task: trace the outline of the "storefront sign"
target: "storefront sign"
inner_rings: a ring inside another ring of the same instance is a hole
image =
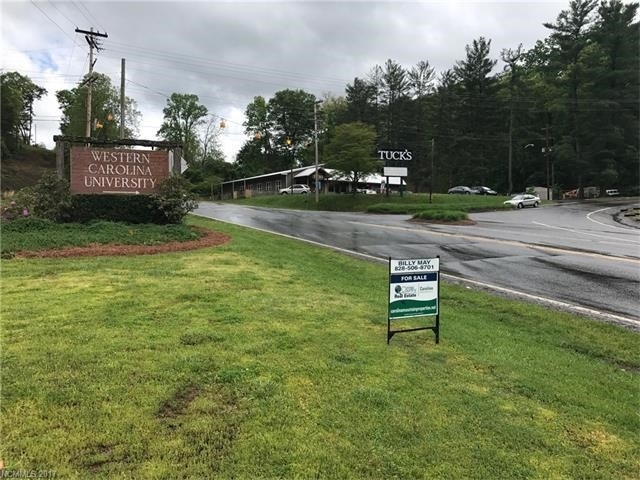
[[[393,177],[406,177],[408,173],[407,174],[408,170],[407,167],[383,167],[383,174],[384,176]]]
[[[412,152],[407,149],[402,150],[379,150],[377,151],[380,160],[389,161],[410,161],[413,159]]]
[[[136,150],[130,149],[105,149],[86,147],[73,147],[71,151],[71,159],[70,163],[71,175],[70,192],[78,194],[148,194],[157,191],[160,181],[169,176],[169,156],[167,151]]]

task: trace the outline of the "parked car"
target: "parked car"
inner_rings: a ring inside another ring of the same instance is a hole
[[[619,196],[620,194],[618,190],[616,189],[606,189],[605,192],[606,196]]]
[[[533,207],[538,207],[540,204],[540,199],[537,195],[529,194],[517,194],[510,199],[504,202],[505,205],[509,205],[515,207],[519,209],[530,206]]]
[[[490,188],[485,186],[474,186],[470,188],[475,194],[484,195],[497,195],[497,192]]]
[[[310,192],[310,187],[306,185],[302,184],[293,184],[293,185],[279,190],[279,194],[283,195],[292,194],[309,194]]]
[[[375,195],[377,194],[376,190],[372,189],[364,188],[360,188],[356,189],[357,193],[362,193],[368,195]]]
[[[470,188],[466,186],[455,186],[449,189],[448,190],[448,194],[472,194],[474,193],[471,188]]]

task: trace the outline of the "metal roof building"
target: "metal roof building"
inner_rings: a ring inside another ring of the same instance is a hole
[[[227,181],[221,184],[221,199],[249,197],[260,195],[277,195],[280,189],[288,187],[292,184],[306,184],[315,192],[315,166],[305,166],[291,169]],[[349,177],[340,175],[338,171],[318,165],[318,187],[322,193],[346,193],[351,192],[352,185]],[[362,177],[358,183],[358,188],[367,188],[382,192],[386,185],[387,178],[379,174],[373,174]],[[397,188],[401,185],[406,185],[405,181],[399,177],[388,177],[389,186]]]

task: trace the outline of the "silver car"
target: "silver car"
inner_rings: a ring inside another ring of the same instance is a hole
[[[509,205],[516,208],[520,209],[526,207],[538,207],[540,204],[540,199],[537,195],[529,194],[519,194],[514,196],[510,199],[504,202],[505,205]]]
[[[310,190],[309,186],[302,184],[295,184],[288,187],[279,190],[279,194],[283,195],[292,194],[309,194]]]

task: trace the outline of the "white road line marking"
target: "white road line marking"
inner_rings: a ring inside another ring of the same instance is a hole
[[[615,228],[629,232],[628,228],[621,227],[613,225],[609,225],[598,221],[591,218],[591,215],[613,208],[617,208],[615,207],[605,207],[607,208],[603,208],[593,211],[586,215],[586,218],[590,221],[603,226],[610,228]]]
[[[557,307],[560,307],[580,314],[597,316],[622,323],[636,328],[640,328],[640,320],[633,319],[612,314],[548,298],[530,294],[483,282],[468,279],[449,274],[442,273],[442,278],[449,278],[458,281],[471,284],[525,298]],[[339,252],[364,258],[381,263],[387,263],[389,258],[383,257],[375,256],[333,246],[310,240],[276,232],[269,231],[261,228],[244,226],[246,228],[250,228],[259,231],[305,242],[314,245],[334,250]],[[229,221],[206,216],[201,214],[194,213],[194,215],[236,225]]]
[[[585,307],[547,298],[518,291],[498,286],[443,273],[441,277],[449,278],[483,287],[536,301],[547,304],[567,309],[577,313],[588,315],[593,315],[605,318],[640,328],[640,320],[637,320],[608,313]]]
[[[393,229],[410,231],[414,233],[420,233],[426,235],[435,235],[461,238],[466,240],[487,242],[527,248],[563,255],[572,255],[585,256],[593,258],[600,258],[615,261],[634,263],[640,263],[640,259],[608,255],[595,252],[588,252],[534,244],[512,240],[502,240],[485,237],[468,235],[457,233],[440,232],[431,230],[417,230],[412,228],[386,225],[380,225],[354,221],[349,222],[358,224],[385,229]]]
[[[532,221],[532,223],[538,225],[553,229],[556,229],[578,234],[602,238],[614,241],[620,244],[620,243],[624,244],[625,243],[635,245],[640,245],[640,240],[630,239],[621,239],[604,235],[586,232],[574,229],[550,225],[535,221]]]

